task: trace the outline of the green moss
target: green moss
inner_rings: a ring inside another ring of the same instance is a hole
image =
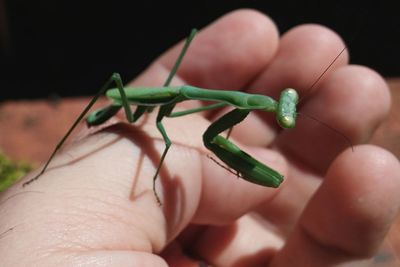
[[[10,159],[4,154],[0,152],[0,192],[4,191],[6,189],[23,176],[28,172],[30,171],[32,167],[31,168],[30,164],[24,161],[19,161],[17,162]]]

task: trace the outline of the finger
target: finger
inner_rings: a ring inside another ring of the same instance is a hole
[[[332,66],[328,67],[338,55],[344,47],[344,43],[337,34],[325,27],[317,25],[304,25],[293,28],[283,35],[279,43],[279,48],[277,53],[273,59],[248,87],[248,92],[266,95],[278,99],[280,92],[286,88],[293,88],[297,90],[301,97],[306,96],[311,94],[311,90],[317,89],[319,84],[312,88],[312,84],[317,81],[320,76],[322,81],[339,67],[345,65],[348,59],[347,51],[338,57]],[[276,114],[265,113],[257,112],[264,122],[264,126],[259,128],[258,135],[250,140],[242,137],[250,134],[254,134],[252,130],[252,124],[259,124],[254,115],[241,124],[236,127],[233,136],[246,143],[250,141],[252,145],[266,145],[270,144],[276,134],[282,130],[276,122]]]
[[[221,226],[210,226],[199,228],[193,236],[181,238],[183,244],[210,265],[215,266],[269,266],[268,264],[274,256],[276,252],[283,246],[283,239],[275,232],[273,228],[252,214],[241,217],[233,223]]]
[[[277,141],[280,148],[320,173],[324,173],[334,158],[345,148],[351,145],[346,139],[347,137],[352,144],[366,142],[373,132],[389,111],[390,103],[390,95],[388,87],[382,78],[376,73],[368,68],[357,66],[349,66],[340,68],[322,82],[317,93],[300,109],[300,113],[308,114],[319,119],[322,123],[300,116],[296,127],[289,131],[284,131]]]
[[[271,63],[257,78],[250,86],[250,92],[255,93],[266,93],[276,98],[282,89],[287,88],[293,88],[299,91],[299,94],[306,93],[314,82],[323,74],[322,80],[337,68],[346,64],[348,59],[347,50],[330,66],[332,62],[339,54],[344,47],[344,43],[336,33],[329,29],[320,25],[306,24],[294,28],[283,35],[279,43],[279,48],[275,57]]]
[[[366,145],[356,147],[355,151],[347,150],[337,158],[328,171],[326,178],[307,206],[296,228],[290,236],[281,252],[275,257],[271,266],[347,266],[346,264],[359,262],[360,266],[365,266],[365,260],[371,257],[380,245],[391,224],[397,215],[400,202],[399,194],[400,186],[400,168],[398,160],[391,154],[378,147]]]
[[[248,83],[271,59],[274,55],[276,51],[278,43],[278,36],[276,26],[268,17],[261,13],[253,10],[240,10],[231,12],[204,29],[196,38],[185,59],[184,63],[178,72],[178,76],[186,82],[192,85],[201,87],[217,89],[236,90]],[[178,46],[161,57],[160,61],[167,69],[171,69],[179,50]]]
[[[278,35],[276,27],[272,21],[264,15],[254,10],[238,10],[230,13],[208,26],[196,35],[192,42],[172,83],[175,84],[188,84],[204,88],[214,89],[237,90],[250,82],[264,67],[271,59],[276,51],[278,42]],[[169,50],[159,58],[142,74],[138,77],[132,85],[143,85],[160,86],[164,81],[168,75],[181,49],[183,42]],[[202,105],[198,102],[193,105]]]

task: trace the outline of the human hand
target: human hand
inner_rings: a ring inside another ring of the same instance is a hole
[[[135,124],[117,123],[74,144],[60,154],[41,178],[23,189],[19,183],[1,196],[0,224],[5,233],[0,236],[0,258],[5,266],[168,266],[197,266],[193,255],[215,266],[357,266],[362,266],[376,252],[396,214],[399,206],[400,168],[396,158],[382,148],[366,145],[356,145],[353,153],[350,148],[341,153],[346,144],[339,136],[317,122],[301,118],[294,130],[282,131],[270,117],[253,113],[242,123],[234,128],[233,137],[244,150],[285,175],[285,181],[279,189],[266,188],[238,179],[205,156],[208,152],[202,146],[201,135],[220,112],[165,119],[165,127],[173,143],[160,174],[157,186],[163,205],[159,207],[153,195],[151,178],[157,166],[164,144],[155,126],[155,112]],[[303,94],[344,46],[339,37],[321,26],[305,25],[295,28],[279,39],[275,26],[268,18],[256,12],[242,10],[227,15],[196,36],[174,81],[206,88],[237,90],[276,96],[279,91],[288,86],[296,88]],[[354,144],[365,142],[389,109],[390,98],[387,87],[380,76],[365,67],[348,66],[346,53],[329,70],[312,94],[305,98],[299,111],[316,117],[348,136]],[[175,47],[159,58],[132,85],[159,86],[167,76],[181,48]],[[184,104],[185,108],[202,104],[193,102]]]

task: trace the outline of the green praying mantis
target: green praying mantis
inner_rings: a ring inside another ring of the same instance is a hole
[[[128,123],[135,123],[144,113],[152,111],[157,105],[159,109],[156,119],[156,125],[164,140],[165,147],[153,178],[153,191],[158,203],[162,203],[155,188],[157,178],[171,144],[169,137],[163,125],[163,118],[168,117],[175,117],[227,106],[232,106],[233,110],[225,114],[210,125],[203,135],[204,146],[216,155],[233,173],[249,182],[269,187],[279,187],[284,178],[280,173],[267,166],[242,150],[232,142],[220,134],[244,120],[251,111],[259,110],[269,112],[274,112],[279,125],[284,128],[294,128],[296,119],[296,107],[299,98],[297,92],[291,88],[283,90],[278,101],[267,96],[233,91],[203,89],[187,85],[179,86],[169,86],[196,32],[194,28],[187,39],[167,79],[162,87],[124,87],[119,73],[114,73],[89,103],[57,145],[38,175],[23,184],[25,186],[36,180],[44,173],[57,152],[71,133],[101,95],[105,94],[112,101],[110,105],[92,112],[86,119],[88,126],[100,125],[116,114],[123,107]],[[186,100],[201,100],[214,102],[210,105],[178,112],[174,112],[175,105]],[[135,112],[131,111],[131,105],[137,106]],[[117,88],[108,89],[113,82]]]

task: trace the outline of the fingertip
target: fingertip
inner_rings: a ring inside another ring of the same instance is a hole
[[[295,27],[283,34],[279,44],[279,49],[274,59],[263,74],[262,73],[252,85],[254,91],[260,93],[263,88],[269,88],[268,93],[274,95],[284,88],[294,88],[299,91],[301,95],[312,89],[313,83],[320,79],[324,79],[335,69],[339,66],[347,64],[348,58],[347,50],[340,52],[345,48],[345,44],[338,34],[328,28],[321,25],[313,24],[306,24]]]
[[[242,9],[231,12],[212,23],[200,31],[194,39],[182,64],[178,71],[179,77],[186,83],[202,87],[220,89],[236,90],[249,83],[271,59],[274,55],[277,49],[278,43],[278,33],[277,28],[273,21],[265,15],[257,11],[249,9]],[[181,44],[163,55],[158,61],[167,69],[171,68],[179,52]]]
[[[220,18],[208,26],[209,27],[227,27],[227,30],[232,27],[238,30],[244,34],[252,34],[255,38],[259,34],[263,35],[267,33],[267,35],[272,34],[276,37],[275,42],[279,41],[278,40],[278,29],[275,23],[268,15],[261,12],[255,9],[247,8],[242,8],[230,12]]]
[[[330,106],[331,120],[334,127],[339,129],[355,143],[361,143],[367,141],[371,136],[374,131],[388,114],[390,109],[391,97],[388,86],[383,78],[375,71],[367,67],[358,65],[349,65],[340,68],[320,84],[323,90],[319,90],[314,99],[309,102],[314,102],[307,108],[307,112],[320,112],[324,109],[326,105]]]
[[[370,145],[356,146],[353,152],[350,148],[341,154],[329,169],[325,179],[308,204],[302,215],[298,224],[289,237],[284,247],[274,258],[271,266],[337,266],[347,262],[360,266],[365,266],[366,262],[376,253],[399,210],[400,197],[398,193],[400,189],[400,165],[397,159],[389,152],[381,148]]]
[[[338,66],[347,64],[349,59],[349,54],[346,48],[346,44],[339,34],[327,27],[319,24],[302,24],[291,29],[282,36],[280,45],[282,46],[281,50],[285,50],[290,53],[294,53],[294,56],[302,56],[295,50],[302,50],[303,53],[308,53],[302,55],[304,59],[312,63],[317,62],[323,57],[331,60],[330,61],[325,62],[325,68],[328,68],[329,64],[336,60],[334,65]],[[321,67],[318,71],[325,71]],[[344,49],[343,53],[339,53]],[[288,53],[287,57],[290,57]],[[307,57],[303,56],[307,54]]]
[[[301,222],[302,228],[317,242],[327,247],[334,248],[353,256],[368,257],[374,254],[384,238],[391,224],[398,213],[400,202],[399,192],[400,188],[400,165],[397,159],[389,152],[381,148],[370,145],[356,146],[353,153],[349,148],[337,158],[329,169],[325,180],[310,202],[303,215]]]
[[[361,145],[345,151],[333,162],[327,173],[325,187],[329,190],[342,194],[343,198],[356,203],[354,211],[358,211],[358,216],[364,217],[366,221],[380,223],[379,219],[390,220],[396,215],[400,207],[400,194],[397,193],[400,191],[400,164],[397,158],[390,152],[380,147],[372,145]],[[383,213],[378,217],[377,213]]]
[[[307,23],[308,24],[303,24],[293,27],[282,36],[283,45],[288,46],[299,44],[308,48],[311,49],[316,47],[316,45],[322,48],[326,48],[330,49],[335,47],[339,47],[341,48],[345,47],[345,43],[343,39],[333,30],[323,25],[319,24]],[[346,58],[349,54],[346,52],[344,55]],[[332,51],[333,53],[338,52],[336,51]]]

